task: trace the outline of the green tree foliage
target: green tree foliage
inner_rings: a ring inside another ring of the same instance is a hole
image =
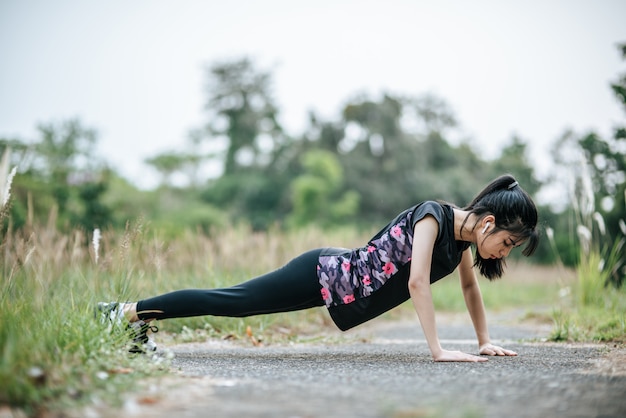
[[[620,137],[620,129],[617,129],[613,138],[605,139],[593,132],[585,135],[578,139],[578,144],[582,149],[588,162],[592,168],[591,173],[593,177],[594,190],[597,207],[603,211],[611,230],[618,231],[618,219],[626,219],[626,206],[624,202],[624,195],[626,184],[626,155],[622,150],[626,149],[626,137]]]
[[[622,103],[622,105],[626,107],[626,73],[622,73],[616,81],[615,83],[611,84],[611,87],[618,100]],[[624,43],[618,46],[621,53],[623,59],[626,59],[626,43]],[[620,129],[624,129],[623,125]]]
[[[101,201],[104,206],[110,208],[111,221],[111,225],[118,228],[124,228],[129,221],[134,221],[139,218],[145,218],[146,220],[155,221],[161,216],[162,207],[161,198],[164,194],[162,190],[148,191],[140,190],[128,180],[111,170],[108,170],[106,178],[107,189],[101,196]]]
[[[52,123],[38,125],[39,138],[29,145],[20,140],[0,141],[3,148],[9,147],[18,150],[18,159],[14,162],[19,168],[19,174],[14,181],[14,194],[12,219],[16,228],[36,219],[46,220],[50,214],[51,208],[55,208],[56,218],[60,226],[93,228],[107,226],[111,219],[111,211],[102,203],[102,198],[107,188],[107,170],[103,162],[95,157],[95,146],[97,142],[97,135],[94,130],[84,127],[79,120],[75,119],[56,124]]]
[[[593,134],[581,139],[581,145],[589,159],[593,163],[595,178],[600,187],[599,192],[609,197],[612,207],[604,213],[610,230],[617,231],[620,218],[626,223],[626,120],[619,125],[615,126],[613,138],[604,142]],[[626,72],[623,72],[611,86],[616,97],[626,113]],[[623,58],[626,62],[626,42],[619,47]]]
[[[172,175],[183,170],[189,158],[187,155],[175,152],[168,152],[166,153],[162,153],[145,160],[146,163],[154,168],[161,176],[161,185],[165,187],[172,186],[171,181]]]
[[[289,179],[274,170],[268,169],[264,170],[251,171],[229,175],[224,175],[210,184],[202,194],[203,201],[223,210],[228,213],[231,223],[243,222],[249,224],[256,230],[265,229],[281,220],[288,211],[282,204],[282,200],[287,198],[286,192],[289,186]]]
[[[256,230],[266,228],[287,213],[289,183],[295,174],[290,170],[296,164],[291,140],[286,136],[277,120],[278,109],[271,95],[271,74],[257,70],[248,58],[232,62],[220,63],[211,67],[209,75],[207,112],[208,120],[204,134],[204,142],[211,149],[219,149],[224,141],[227,145],[224,153],[214,152],[214,156],[220,158],[224,168],[221,176],[209,182],[202,194],[204,201],[229,212],[234,220],[248,221]]]
[[[272,162],[271,155],[282,142],[283,131],[277,120],[278,111],[270,92],[271,74],[257,70],[249,59],[245,58],[237,61],[217,64],[211,67],[207,90],[209,98],[206,108],[209,114],[207,141],[227,140],[228,144],[224,158],[224,175],[228,176],[245,170],[250,167],[266,166]]]
[[[519,182],[529,194],[534,195],[540,190],[541,183],[536,179],[533,166],[528,159],[527,145],[519,136],[513,136],[509,144],[504,147],[499,156],[493,163],[493,171],[496,176],[502,173],[510,173],[514,175]]]
[[[33,168],[40,174],[42,178],[47,179],[50,188],[55,199],[61,214],[65,214],[68,209],[67,204],[69,200],[71,191],[70,184],[79,184],[91,180],[90,161],[96,141],[96,134],[94,130],[85,128],[76,120],[71,120],[58,125],[52,124],[41,124],[38,128],[42,139],[34,146],[37,158]]]
[[[310,150],[302,156],[303,173],[291,182],[293,208],[289,218],[289,223],[296,227],[313,224],[329,227],[328,226],[344,223],[355,215],[358,209],[359,201],[359,196],[355,191],[345,189],[343,170],[336,155],[328,151],[322,150]]]
[[[251,61],[245,59],[213,66],[210,73],[207,128],[204,132],[206,143],[227,143],[222,159],[224,167],[222,175],[208,183],[202,194],[204,201],[229,212],[233,220],[244,220],[262,229],[279,220],[289,218],[292,225],[299,225],[316,220],[320,223],[336,222],[355,211],[349,219],[369,224],[383,222],[407,207],[427,199],[444,199],[463,206],[494,175],[511,172],[530,187],[538,187],[537,182],[530,183],[533,171],[525,158],[526,147],[519,138],[504,150],[502,161],[493,163],[481,160],[467,142],[452,146],[447,136],[457,128],[456,118],[445,101],[435,96],[402,97],[386,94],[376,101],[365,96],[357,97],[346,104],[338,120],[324,120],[311,112],[309,128],[297,139],[287,138],[276,121],[278,107],[272,102],[270,74],[255,69]],[[341,181],[335,180],[333,168],[335,159],[341,172]],[[325,151],[336,157],[332,160],[327,154],[313,151]]]
[[[340,152],[345,169],[347,187],[363,197],[360,207],[363,221],[379,221],[381,217],[397,211],[406,200],[408,190],[406,186],[409,173],[404,170],[411,162],[411,157],[414,153],[416,143],[402,132],[400,121],[403,106],[397,98],[386,95],[378,102],[364,98],[346,105],[343,111],[343,123],[345,127],[342,139],[335,152]]]
[[[358,219],[368,222],[380,222],[394,215],[400,210],[423,200],[432,199],[443,199],[462,205],[470,200],[473,194],[487,178],[485,167],[466,143],[453,147],[443,135],[456,128],[455,117],[443,101],[431,95],[414,98],[401,98],[386,94],[378,101],[362,97],[346,105],[343,111],[341,122],[333,125],[318,123],[312,131],[319,132],[317,143],[339,154],[345,173],[347,189],[356,191],[361,197]]]
[[[166,151],[146,159],[144,162],[155,169],[160,174],[160,187],[165,188],[170,187],[174,187],[173,180],[173,175],[180,175],[186,179],[186,186],[196,190],[200,182],[199,173],[204,162],[210,160],[213,156],[209,153],[204,153],[201,146],[205,135],[203,131],[197,129],[190,132],[187,139],[187,148],[183,151]]]
[[[576,228],[581,225],[591,230],[596,221],[602,222],[604,227],[598,228],[600,232],[594,238],[605,252],[616,247],[625,237],[619,222],[626,222],[626,152],[626,124],[622,123],[614,128],[613,137],[605,138],[595,132],[588,132],[582,135],[571,132],[567,132],[557,141],[553,150],[553,156],[556,163],[570,174],[570,205],[556,221],[555,238],[560,253],[565,255],[567,263],[576,264],[580,253]],[[626,75],[622,75],[611,87],[619,102],[626,108],[626,102],[624,94],[626,90]],[[619,264],[610,275],[610,281],[619,286],[624,281],[623,264],[626,260],[622,256]],[[619,48],[626,60],[626,43]]]
[[[82,209],[76,217],[77,223],[88,229],[99,227],[105,227],[110,225],[112,217],[110,208],[103,203],[103,196],[106,192],[108,188],[108,182],[105,178],[101,178],[99,181],[82,183],[77,186],[78,198],[83,205]],[[104,172],[102,177],[107,177]]]
[[[585,135],[577,140],[589,165],[593,181],[596,207],[603,216],[607,232],[601,239],[604,243],[605,248],[617,248],[626,238],[624,227],[626,219],[626,124],[623,120],[622,123],[614,128],[613,137],[605,139],[593,132]],[[626,73],[622,73],[610,87],[626,113]],[[612,283],[619,286],[625,282],[626,272],[624,268],[626,258],[622,255],[618,260],[618,266],[613,266],[613,270],[609,276]],[[626,43],[619,46],[622,57],[626,61]]]
[[[445,101],[433,95],[403,97],[387,93],[377,98],[359,96],[348,101],[336,119],[327,120],[311,113],[309,127],[296,138],[287,136],[278,122],[278,107],[273,101],[271,73],[258,69],[250,59],[214,64],[208,71],[206,123],[190,133],[186,149],[161,153],[145,161],[161,174],[161,187],[155,192],[140,192],[92,157],[97,135],[74,120],[60,125],[43,125],[40,129],[42,139],[26,151],[30,162],[18,178],[37,202],[54,203],[65,222],[79,223],[87,227],[102,226],[108,219],[117,225],[142,214],[153,221],[172,230],[188,225],[210,229],[212,225],[243,221],[256,229],[264,229],[276,223],[298,226],[314,223],[328,227],[349,222],[368,226],[382,224],[405,208],[427,199],[440,199],[464,206],[482,186],[496,175],[511,171],[531,193],[539,187],[526,156],[526,146],[520,138],[513,138],[495,161],[484,161],[467,142],[453,144],[449,138],[459,130],[454,114]],[[217,163],[223,168],[220,174],[202,183],[197,173],[205,172],[208,165]],[[174,188],[173,176],[185,175],[189,182]],[[16,204],[25,215],[28,208],[18,206],[30,198],[23,196]]]

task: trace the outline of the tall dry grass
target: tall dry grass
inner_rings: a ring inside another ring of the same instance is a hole
[[[167,369],[161,358],[135,357],[127,355],[128,341],[123,329],[109,330],[94,319],[93,308],[98,301],[131,301],[182,288],[208,288],[228,286],[278,267],[304,250],[323,245],[329,236],[313,229],[286,234],[276,231],[257,233],[245,227],[213,232],[210,236],[199,232],[187,232],[180,238],[166,242],[141,219],[129,224],[123,233],[112,231],[95,232],[75,230],[68,234],[56,230],[54,216],[47,225],[14,232],[9,226],[0,243],[0,270],[2,274],[0,285],[0,403],[24,410],[30,415],[42,410],[60,409],[77,402],[91,402],[95,397],[108,396],[113,403],[141,374],[153,374]],[[322,309],[309,312],[241,319],[217,318],[190,318],[163,322],[161,328],[191,339],[212,336],[244,336],[249,325],[259,338],[271,339],[270,327],[274,327],[287,337],[325,325],[329,320]],[[334,244],[351,246],[362,239],[355,231],[346,230],[333,233]],[[189,330],[211,330],[199,335]]]
[[[122,329],[107,333],[93,318],[92,308],[98,294],[111,293],[123,294],[128,291],[123,281],[115,278],[121,273],[117,269],[112,278],[105,280],[93,263],[89,249],[85,244],[85,234],[79,230],[66,236],[51,228],[42,228],[18,233],[10,230],[3,236],[0,266],[3,275],[0,285],[0,403],[23,409],[29,415],[36,415],[42,410],[61,408],[72,403],[90,400],[94,390],[105,395],[119,393],[118,388],[130,387],[133,378],[126,374],[119,374],[119,370],[135,370],[141,373],[158,371],[160,365],[143,359],[130,359],[125,348],[127,339]]]
[[[610,245],[605,243],[611,241],[606,239],[607,232],[603,218],[595,207],[595,197],[592,180],[585,157],[581,156],[579,166],[573,171],[571,179],[570,198],[574,210],[575,222],[574,228],[579,241],[580,253],[576,269],[577,280],[572,287],[572,298],[554,311],[555,328],[552,336],[553,340],[595,340],[626,341],[626,287],[616,288],[611,283],[611,275],[624,274],[626,259],[623,250],[626,239],[626,231],[622,231],[622,235],[615,237]],[[553,233],[550,229],[548,236],[554,248]]]

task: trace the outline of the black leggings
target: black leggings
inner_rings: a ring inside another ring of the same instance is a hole
[[[195,289],[181,290],[142,300],[137,303],[137,314],[141,320],[174,318],[209,315],[216,316],[238,317],[300,310],[324,305],[317,275],[317,265],[321,249],[315,249],[307,252],[295,258],[284,266],[274,271],[232,287],[220,289]]]

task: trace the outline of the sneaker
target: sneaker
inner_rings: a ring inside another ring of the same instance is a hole
[[[132,353],[142,353],[153,352],[157,350],[157,346],[147,333],[150,331],[154,333],[158,332],[157,326],[151,326],[143,320],[139,320],[135,322],[127,322],[120,303],[116,302],[99,302],[94,310],[94,315],[104,324],[118,326],[126,324],[126,328],[133,343],[129,351]]]

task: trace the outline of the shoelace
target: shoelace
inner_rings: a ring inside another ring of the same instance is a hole
[[[156,334],[159,330],[157,326],[153,325],[149,325],[149,324],[142,321],[139,322],[141,322],[137,327],[135,330],[136,333],[139,338],[147,337],[147,332],[150,331]]]

